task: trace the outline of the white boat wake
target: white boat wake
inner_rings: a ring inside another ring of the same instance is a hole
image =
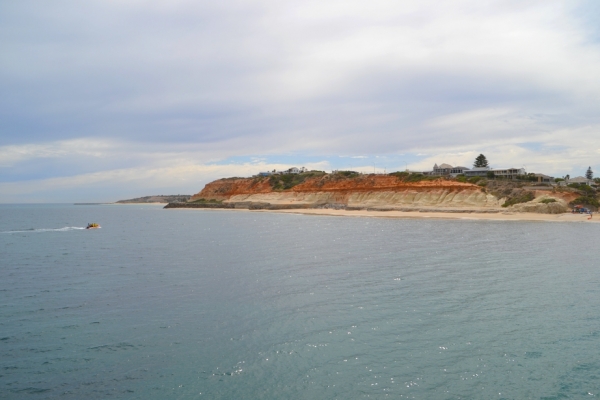
[[[63,232],[75,230],[84,230],[87,228],[83,227],[62,227],[64,228],[48,229],[43,228],[39,229],[31,228],[32,229],[21,230],[1,231],[0,233],[4,233],[8,234],[13,233],[31,233],[52,232]]]

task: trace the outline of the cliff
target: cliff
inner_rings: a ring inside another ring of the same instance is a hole
[[[386,175],[376,174],[365,175],[350,171],[345,171],[329,174],[319,171],[312,171],[299,174],[274,175],[266,177],[240,178],[224,178],[209,183],[186,203],[170,203],[164,208],[216,208],[275,209],[326,208],[354,210],[376,210],[466,212],[530,212],[550,214],[558,214],[567,211],[568,203],[578,195],[566,189],[561,191],[550,187],[527,187],[525,182],[499,180],[491,181],[481,178],[463,178],[458,179],[439,178],[401,172]]]
[[[363,175],[350,173],[344,174],[314,174],[306,176],[299,175],[294,177],[229,178],[217,180],[206,185],[202,191],[191,197],[190,201],[198,204],[216,202],[228,207],[237,204],[254,208],[288,208],[295,205],[299,208],[310,207],[396,209],[409,207],[500,208],[501,202],[497,197],[487,193],[478,185],[443,179],[425,179],[413,182],[407,174],[387,175]]]

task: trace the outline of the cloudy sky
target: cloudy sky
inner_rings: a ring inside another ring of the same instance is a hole
[[[519,167],[556,176],[583,174],[589,165],[600,174],[600,3],[596,0],[456,0],[449,2],[434,0],[311,0],[147,1],[137,0],[35,1],[0,2],[0,202],[53,202],[108,201],[154,194],[196,193],[209,181],[222,176],[248,176],[267,169],[301,166],[325,170],[344,169],[385,171],[431,169],[434,162],[470,166],[477,155],[484,152],[493,167]]]

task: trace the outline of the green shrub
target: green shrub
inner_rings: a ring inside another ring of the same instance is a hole
[[[546,199],[544,199],[540,201],[540,203],[547,204],[556,202],[556,199],[550,198]]]
[[[509,197],[502,206],[503,207],[508,207],[516,204],[528,202],[534,199],[535,197],[533,193],[534,192],[525,192],[513,197]]]
[[[600,204],[598,200],[595,196],[581,196],[569,203],[571,206],[578,205],[583,205],[592,206],[597,208],[600,207]]]
[[[430,176],[424,175],[420,173],[411,173],[403,171],[401,172],[395,172],[388,175],[395,176],[399,179],[405,182],[411,182],[430,181],[442,178],[438,176]]]
[[[586,192],[586,196],[592,195],[596,191],[590,186],[585,184],[572,183],[567,185],[567,186],[584,192],[585,194]]]
[[[426,180],[428,180],[428,177],[422,174],[418,173],[414,173],[407,176],[407,177],[403,179],[406,182],[418,182]]]
[[[538,181],[538,177],[534,176],[536,175],[532,173],[530,173],[526,175],[517,175],[516,178],[517,180],[535,182],[533,181]]]
[[[271,186],[274,190],[285,190],[290,189],[295,186],[302,183],[309,178],[323,176],[327,174],[322,171],[310,171],[306,172],[297,174],[283,174],[271,175],[269,178],[269,182]]]
[[[387,175],[398,177],[396,178],[403,180],[411,174],[409,172],[401,171],[397,171],[399,172],[394,172]]]
[[[341,175],[348,178],[352,178],[356,177],[360,175],[361,174],[355,171],[337,171],[336,174]]]

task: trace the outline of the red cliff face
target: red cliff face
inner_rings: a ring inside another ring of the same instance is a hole
[[[215,199],[216,200],[228,200],[231,196],[239,194],[249,194],[268,193],[273,192],[268,178],[259,179],[247,178],[224,178],[206,184],[202,191],[194,195],[190,200],[191,201],[197,200],[203,198],[207,200]]]
[[[203,198],[207,200],[213,199],[218,200],[227,200],[233,196],[238,195],[277,193],[290,193],[331,192],[348,194],[359,192],[370,192],[385,191],[389,192],[410,190],[415,191],[430,191],[434,190],[455,191],[479,191],[480,187],[474,184],[451,181],[441,179],[432,181],[410,182],[405,182],[395,176],[387,175],[362,175],[350,178],[335,174],[308,178],[303,182],[287,190],[273,190],[268,177],[260,178],[229,178],[217,180],[207,184],[202,191],[192,197],[191,201]]]

